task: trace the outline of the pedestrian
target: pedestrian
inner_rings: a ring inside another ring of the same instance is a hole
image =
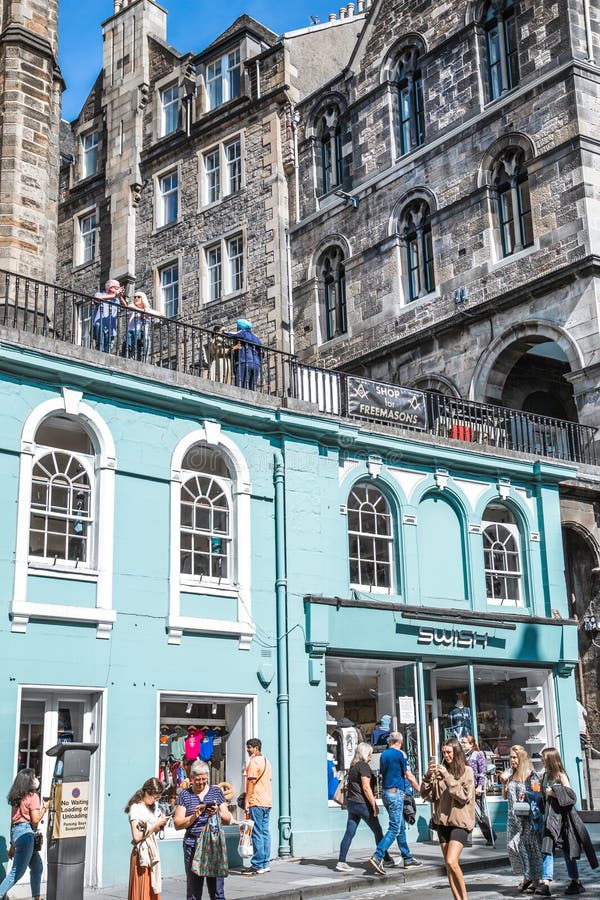
[[[253,822],[252,837],[254,853],[251,859],[251,866],[243,870],[242,874],[252,876],[266,873],[270,871],[270,851],[271,847],[270,830],[270,814],[272,806],[272,772],[270,763],[262,753],[262,741],[257,738],[250,738],[245,745],[249,758],[246,770],[246,787],[245,806],[247,817]]]
[[[190,787],[180,792],[175,810],[173,822],[177,830],[185,829],[183,845],[185,871],[187,883],[186,900],[200,900],[203,891],[204,877],[194,874],[192,866],[197,843],[202,831],[212,816],[216,814],[225,825],[231,823],[231,816],[221,788],[215,785],[209,785],[209,766],[205,761],[197,759],[190,767]],[[224,878],[206,876],[210,900],[225,900],[224,885]]]
[[[534,893],[544,896],[551,896],[550,886],[554,872],[554,855],[557,845],[561,845],[565,859],[568,874],[571,880],[564,892],[567,896],[583,893],[585,889],[580,881],[577,861],[583,849],[592,868],[598,868],[598,861],[587,829],[575,810],[576,795],[571,787],[559,753],[555,748],[550,747],[542,751],[544,770],[541,783],[541,798],[545,809],[542,845],[542,882]]]
[[[39,826],[48,808],[48,802],[40,804],[39,789],[40,783],[33,768],[26,768],[18,772],[7,796],[8,803],[11,808],[11,831],[8,858],[12,860],[12,867],[0,885],[0,898],[7,898],[9,890],[22,878],[28,867],[30,871],[30,879],[31,893],[34,900],[41,900],[41,882],[43,866],[39,851],[36,847],[35,829]]]
[[[212,330],[213,335],[210,340],[209,347],[210,364],[209,365],[209,379],[220,383],[231,384],[231,347],[227,340],[227,336],[223,325],[215,325]]]
[[[491,825],[485,809],[485,799],[487,768],[487,760],[472,735],[465,735],[460,742],[467,761],[473,771],[475,782],[475,812],[476,822],[480,828],[487,845],[494,845],[497,836]]]
[[[336,871],[341,872],[351,872],[352,868],[346,862],[347,854],[361,820],[365,821],[374,834],[377,846],[383,840],[383,833],[378,817],[379,812],[374,793],[375,777],[369,765],[371,759],[373,755],[373,746],[362,740],[357,747],[346,777],[346,796],[347,818],[346,830],[341,842]]]
[[[472,768],[468,765],[460,743],[453,737],[445,741],[442,747],[443,765],[439,765],[434,757],[430,757],[429,766],[420,788],[422,798],[432,803],[432,813],[431,826],[438,833],[449,884],[454,900],[467,900],[467,892],[460,864],[460,858],[463,848],[471,845],[471,836],[475,823],[475,802],[474,777]]]
[[[517,888],[519,892],[533,893],[540,883],[542,872],[542,857],[541,844],[542,814],[540,808],[540,780],[535,771],[526,750],[520,745],[515,745],[510,748],[510,768],[500,775],[503,786],[503,794],[507,800],[507,850],[512,871],[523,876]]]
[[[236,323],[237,331],[233,336],[238,339],[233,348],[234,381],[236,386],[251,389],[255,389],[259,384],[261,369],[262,353],[261,349],[262,345],[260,338],[252,332],[252,323],[244,319],[238,319]]]
[[[127,320],[126,353],[129,358],[144,362],[147,356],[151,316],[157,315],[152,309],[145,292],[136,290],[131,303],[127,304],[128,314]]]
[[[109,352],[116,332],[118,311],[121,305],[126,305],[124,298],[124,290],[117,279],[108,279],[105,284],[105,291],[96,293],[93,300],[95,306],[93,318],[93,336],[96,348],[105,352]]]
[[[149,778],[135,794],[131,797],[124,810],[129,819],[132,835],[133,846],[130,861],[128,900],[160,900],[161,892],[161,872],[157,838],[157,833],[164,828],[168,820],[159,804],[164,788],[162,782],[155,778]]]
[[[402,750],[403,738],[401,732],[392,732],[387,736],[388,747],[380,756],[380,771],[382,778],[382,799],[389,816],[388,830],[378,843],[374,853],[368,862],[379,875],[384,874],[384,860],[389,849],[396,839],[401,855],[398,865],[403,862],[405,868],[422,865],[420,861],[414,858],[407,843],[404,815],[405,796],[411,792],[411,787],[418,792],[419,783],[409,768],[407,756]]]

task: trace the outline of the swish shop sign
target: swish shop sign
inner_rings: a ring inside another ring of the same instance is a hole
[[[348,400],[348,413],[353,416],[367,418],[372,420],[405,425],[421,430],[427,429],[427,418],[424,393],[392,385],[355,377],[350,375],[347,380]]]
[[[441,647],[446,647],[468,649],[473,649],[478,648],[485,650],[488,645],[488,633],[477,632],[469,629],[442,629],[426,626],[422,626],[419,630],[417,642],[422,645],[431,645]]]

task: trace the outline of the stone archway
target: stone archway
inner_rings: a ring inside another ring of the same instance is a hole
[[[580,350],[573,338],[562,328],[551,323],[537,320],[522,323],[513,327],[492,342],[479,359],[472,378],[470,397],[481,402],[487,402],[555,418],[577,421],[578,417],[572,386],[566,376],[570,373],[583,367],[583,358]]]

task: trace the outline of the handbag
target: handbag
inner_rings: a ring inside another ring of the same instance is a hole
[[[332,798],[334,802],[341,806],[342,809],[345,809],[347,804],[347,799],[346,794],[347,794],[345,777],[341,776],[337,787]]]
[[[531,804],[527,801],[515,801],[513,805],[513,810],[514,814],[518,817],[529,817],[531,813]]]
[[[432,816],[429,821],[428,826],[429,830],[433,832],[437,832],[438,828],[438,824],[434,820]]]
[[[224,877],[228,875],[228,862],[225,835],[219,821],[218,814],[214,814],[200,832],[197,841],[191,865],[192,872],[200,877]]]
[[[245,810],[246,797],[246,793],[244,790],[237,798],[237,802],[236,800],[237,805],[240,809]]]
[[[34,851],[41,851],[43,846],[43,841],[44,837],[43,832],[35,830],[34,835]]]

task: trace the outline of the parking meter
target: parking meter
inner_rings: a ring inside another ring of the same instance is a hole
[[[47,900],[83,900],[89,787],[90,758],[99,745],[94,743],[59,743],[48,750],[47,755],[56,757],[50,797],[50,812],[47,829]]]

